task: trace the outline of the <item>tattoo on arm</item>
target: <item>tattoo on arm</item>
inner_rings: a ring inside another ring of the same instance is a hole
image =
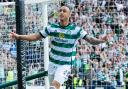
[[[98,39],[94,37],[87,35],[88,36],[84,37],[85,40],[91,44],[96,45],[101,44],[99,43],[104,43],[106,41]]]

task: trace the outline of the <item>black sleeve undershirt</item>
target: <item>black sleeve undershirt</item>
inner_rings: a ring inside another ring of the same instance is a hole
[[[41,38],[45,38],[46,37],[42,35],[40,31],[39,34],[43,37]]]

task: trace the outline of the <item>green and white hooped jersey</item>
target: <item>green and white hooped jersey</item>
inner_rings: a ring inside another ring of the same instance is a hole
[[[82,38],[87,35],[87,32],[82,29],[83,28],[77,27],[77,26],[73,24],[69,24],[69,25],[63,27],[59,24],[52,24],[48,26],[44,29],[46,30],[43,30],[39,33],[44,37],[50,36],[51,38],[51,47],[49,59],[50,61],[55,63],[58,64],[62,65],[65,64],[71,64],[71,60],[74,60],[75,59],[76,51],[76,44],[78,39]]]

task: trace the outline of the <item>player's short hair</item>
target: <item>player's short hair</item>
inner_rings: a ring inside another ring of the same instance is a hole
[[[73,9],[69,4],[64,1],[62,2],[61,3],[61,7],[64,6],[68,7],[71,11]]]

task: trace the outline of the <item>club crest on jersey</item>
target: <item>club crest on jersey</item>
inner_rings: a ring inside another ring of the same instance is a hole
[[[63,39],[64,37],[64,33],[59,33],[59,38]]]

